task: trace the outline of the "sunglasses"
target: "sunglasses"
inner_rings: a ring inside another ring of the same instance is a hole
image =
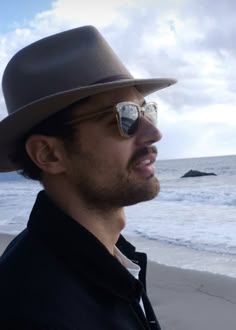
[[[157,126],[157,112],[158,108],[156,102],[150,102],[146,103],[142,106],[132,102],[120,102],[114,106],[105,109],[98,112],[87,115],[82,116],[75,119],[69,122],[68,124],[76,124],[88,119],[94,118],[106,113],[113,111],[115,115],[117,120],[118,126],[121,136],[129,138],[136,134],[139,126],[140,120],[142,115],[147,119],[154,125]]]

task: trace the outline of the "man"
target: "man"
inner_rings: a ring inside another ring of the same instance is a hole
[[[160,329],[145,290],[146,255],[137,252],[120,234],[126,223],[123,207],[154,198],[159,190],[159,183],[153,172],[157,151],[153,144],[161,139],[161,134],[156,125],[157,107],[155,103],[146,103],[144,96],[175,83],[174,79],[134,79],[117,57],[102,36],[94,27],[86,26],[54,35],[32,44],[17,53],[8,64],[3,75],[3,91],[9,115],[0,124],[0,171],[20,170],[24,175],[41,182],[45,190],[39,193],[26,228],[7,248],[1,259],[0,270],[0,329],[92,329],[105,330]]]

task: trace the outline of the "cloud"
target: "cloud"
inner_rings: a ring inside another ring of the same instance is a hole
[[[234,42],[236,35],[236,21],[234,17],[236,3],[232,0],[226,0],[222,2],[215,2],[199,0],[116,0],[112,1],[104,0],[97,2],[93,0],[88,0],[82,3],[75,0],[57,0],[52,3],[50,10],[39,13],[28,22],[7,34],[0,36],[0,72],[2,72],[9,58],[19,49],[35,40],[60,31],[82,25],[91,24],[96,25],[135,77],[173,77],[178,79],[179,83],[150,97],[160,103],[160,121],[165,137],[160,144],[162,158],[181,157],[221,154],[235,154],[236,108],[236,97],[235,93],[236,85],[236,47]],[[6,115],[2,98],[0,94],[0,118]]]

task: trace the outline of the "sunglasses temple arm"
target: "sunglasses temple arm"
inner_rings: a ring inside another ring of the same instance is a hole
[[[96,118],[95,117],[108,112],[112,112],[111,111],[109,106],[109,109],[104,110],[100,112],[94,113],[92,113],[88,115],[81,116],[77,118],[73,119],[70,121],[65,124],[71,125],[72,124],[77,124],[84,121],[85,120],[92,118]]]

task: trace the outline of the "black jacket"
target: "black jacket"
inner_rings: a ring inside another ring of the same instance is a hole
[[[34,206],[26,229],[14,239],[7,248],[1,258],[0,269],[0,330],[14,329],[35,330],[39,329],[76,330],[129,330],[160,329],[152,308],[145,291],[146,254],[135,252],[135,248],[121,236],[117,244],[120,250],[130,259],[139,264],[142,269],[140,276],[140,281],[135,279],[108,251],[92,234],[55,206],[48,198],[45,192],[40,192]],[[139,303],[141,296],[144,303],[146,316],[145,317]]]

